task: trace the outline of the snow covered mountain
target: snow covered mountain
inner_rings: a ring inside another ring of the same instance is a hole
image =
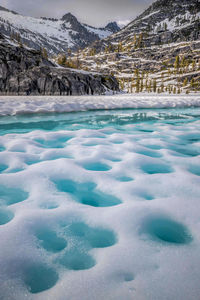
[[[96,44],[96,48],[102,48],[102,45],[108,45],[112,43],[118,42],[127,43],[134,39],[136,35],[142,34],[142,44],[147,47],[155,45],[165,44],[173,42],[178,42],[200,40],[200,0],[159,0],[156,1],[138,17],[121,30],[115,34]]]
[[[104,39],[94,42],[90,47],[83,50],[82,54],[77,54],[79,63],[82,69],[112,74],[116,76],[121,83],[121,88],[130,91],[145,91],[171,92],[180,91],[188,92],[191,90],[200,90],[200,0],[157,0],[139,16],[120,31]],[[78,59],[75,54],[74,61]]]
[[[76,17],[69,13],[64,15],[61,19],[45,18],[35,18],[21,15],[0,6],[0,32],[13,39],[20,39],[23,44],[35,49],[46,48],[49,53],[53,54],[57,54],[62,52],[66,52],[69,48],[75,50],[86,47],[93,42],[107,37],[120,29],[115,22],[109,24],[104,28],[96,28],[79,22]]]

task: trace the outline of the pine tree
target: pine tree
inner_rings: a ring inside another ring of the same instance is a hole
[[[174,67],[177,71],[180,67],[180,60],[179,56],[176,56],[175,63],[174,62]]]
[[[164,83],[162,81],[161,85],[160,90],[161,88],[161,93],[165,92],[164,91]]]
[[[140,33],[139,37],[138,38],[137,44],[137,48],[142,48],[143,46],[143,33]]]
[[[176,94],[176,87],[174,87],[173,90],[173,94]]]
[[[195,81],[193,77],[190,83],[190,87],[193,88],[195,87]]]
[[[188,78],[185,78],[183,83],[183,87],[187,86],[188,82]]]
[[[136,79],[136,93],[139,93],[140,91],[140,80],[138,76]]]
[[[156,79],[154,79],[153,84],[153,90],[155,94],[157,90],[157,83]]]
[[[194,59],[192,62],[192,70],[195,71],[196,65],[196,61]]]
[[[123,50],[122,42],[119,42],[118,45],[117,50],[118,52],[122,52]]]
[[[167,27],[167,23],[164,23],[164,31],[167,31],[168,25]]]
[[[46,49],[44,48],[42,48],[41,52],[42,56],[44,59],[48,59],[48,53]]]
[[[65,54],[60,54],[58,57],[57,62],[58,64],[63,66],[66,65],[67,61],[66,56]],[[69,64],[68,67],[70,67]]]

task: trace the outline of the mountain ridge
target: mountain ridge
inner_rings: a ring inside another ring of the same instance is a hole
[[[129,42],[131,35],[134,39],[134,35],[143,34],[143,46],[149,47],[150,46],[174,42],[186,41],[193,40],[191,41],[200,39],[200,0],[182,0],[180,5],[180,0],[158,0],[153,3],[142,13],[127,25],[118,32],[100,41],[96,41],[93,45],[96,49],[98,51],[107,46],[111,43],[122,42]]]
[[[70,13],[65,14],[61,19],[47,18],[37,18],[20,15],[3,7],[0,7],[0,31],[5,35],[13,39],[20,38],[20,41],[31,48],[38,50],[41,48],[45,48],[52,55],[56,55],[63,52],[67,52],[69,49],[76,50],[83,48],[89,45],[93,42],[102,38],[104,38],[120,29],[116,23],[110,23],[103,28],[96,28],[86,24],[79,22],[77,18]]]

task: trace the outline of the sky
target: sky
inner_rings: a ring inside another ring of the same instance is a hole
[[[125,25],[130,21],[131,21],[137,16],[153,2],[153,0],[1,0],[0,5],[24,15],[32,16],[37,17],[50,17],[59,18],[66,13],[70,12],[76,16],[80,21],[94,26],[102,26],[106,25],[109,21],[118,21],[120,25]]]

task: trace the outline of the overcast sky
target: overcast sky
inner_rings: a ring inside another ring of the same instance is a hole
[[[59,18],[66,13],[70,12],[76,16],[79,20],[86,23],[90,25],[99,26],[105,25],[109,22],[114,20],[123,22],[125,21],[132,20],[153,2],[153,0],[1,0],[0,5],[25,15],[33,16],[38,17],[42,16],[47,17],[52,17]]]

